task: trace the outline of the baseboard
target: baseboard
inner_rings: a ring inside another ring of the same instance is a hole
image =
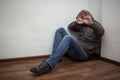
[[[24,60],[35,59],[39,58],[37,59],[46,58],[50,56],[48,55],[41,55],[39,56],[35,56],[29,57],[25,57],[13,58],[4,59],[0,59],[0,62],[6,62],[11,61]],[[101,60],[114,64],[120,66],[120,62],[115,61],[104,57],[100,57]]]
[[[0,62],[6,62],[11,61],[24,60],[35,59],[39,58],[37,59],[46,58],[50,55],[39,55],[41,56],[37,56],[25,57],[13,58],[4,59],[0,59]]]
[[[101,60],[114,64],[120,66],[120,62],[115,61],[104,57],[101,57]]]

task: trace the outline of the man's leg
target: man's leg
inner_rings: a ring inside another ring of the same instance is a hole
[[[48,58],[41,64],[36,67],[35,67],[29,70],[32,72],[36,74],[41,75],[45,73],[48,73],[49,71],[53,71],[52,70],[56,65],[58,62],[62,57],[68,49],[69,47],[73,46],[76,50],[78,52],[77,54],[76,52],[77,56],[76,58],[80,60],[87,60],[88,59],[88,55],[87,54],[84,50],[74,39],[67,35],[63,37],[63,38],[54,52],[54,53],[51,54],[49,58]]]
[[[65,35],[68,35],[66,31],[62,28],[58,28],[60,29],[57,29],[55,34],[53,48],[52,55],[53,55],[57,54],[56,53],[55,54],[56,50],[61,42]],[[39,65],[30,69],[30,71],[34,73],[35,74],[40,75],[51,71],[52,69],[51,65],[46,62],[48,61],[44,61]]]
[[[74,39],[67,35],[63,37],[63,38],[54,52],[54,53],[51,54],[49,58],[45,60],[42,64],[38,65],[38,66],[31,69],[29,70],[32,72],[36,74],[41,75],[45,73],[47,73],[51,71],[52,71],[52,70],[56,65],[58,62],[62,57],[71,45],[72,46],[79,52],[79,59],[81,60],[85,60],[89,57],[88,56],[84,50],[83,47],[82,49],[80,45],[79,47],[79,45]]]
[[[38,75],[42,75],[42,74],[50,72],[56,65],[58,62],[68,49],[71,42],[71,37],[70,37],[67,35],[63,37],[63,38],[54,52],[54,53],[51,54],[49,58],[47,58],[44,62],[37,66],[30,69],[31,72]]]
[[[54,40],[52,53],[54,53],[61,41],[65,35],[68,35],[64,28],[60,28],[56,30]]]
[[[73,45],[69,47],[69,48],[66,53],[67,57],[73,60],[78,61],[83,61],[87,60],[89,56],[86,54],[87,55],[83,54],[86,53],[84,49],[83,50],[83,46],[82,48],[81,46],[77,44],[79,46],[73,46]],[[80,57],[81,55],[82,57],[83,58]]]
[[[84,60],[88,59],[88,56],[82,47],[72,38],[69,36],[67,35],[63,37],[63,38],[56,49],[54,53],[51,54],[49,58],[44,61],[45,62],[41,64],[36,67],[32,68],[30,71],[36,74],[40,75],[46,73],[50,72],[48,71],[53,71],[51,70],[55,67],[58,62],[62,57],[68,49],[68,48],[72,46],[73,47],[80,53],[76,55],[79,56],[79,58],[78,56],[79,60]]]
[[[53,68],[55,67],[58,62],[62,57],[65,53],[66,51],[67,53],[68,48],[71,47],[75,48],[78,53],[76,53],[78,57],[76,57],[80,60],[86,60],[88,57],[87,53],[86,53],[82,47],[72,38],[69,36],[68,35],[64,36],[64,37],[57,48],[55,52],[51,54],[51,55],[47,60],[46,58],[46,62]]]

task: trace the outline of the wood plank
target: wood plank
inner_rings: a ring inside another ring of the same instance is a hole
[[[41,61],[45,58],[41,59],[33,59],[21,60],[5,62],[1,62],[0,65],[0,80],[120,80],[120,66],[105,62],[99,59],[91,60],[83,62],[76,62],[69,59],[65,57],[63,57],[62,60],[62,62],[57,64],[57,65],[53,71],[47,74],[40,76],[35,76],[30,72],[29,71],[30,68],[41,63]]]

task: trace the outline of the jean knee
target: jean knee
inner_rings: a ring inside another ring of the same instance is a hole
[[[59,28],[55,31],[58,32],[62,32],[66,30],[62,27]]]
[[[66,35],[66,37],[65,35],[63,39],[67,41],[71,41],[72,38],[68,35]]]

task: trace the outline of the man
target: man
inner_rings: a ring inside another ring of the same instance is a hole
[[[83,61],[88,60],[88,58],[92,56],[94,54],[98,54],[98,49],[100,49],[99,43],[100,45],[101,38],[104,33],[104,30],[101,24],[97,22],[87,10],[83,10],[77,15],[76,20],[77,21],[72,22],[68,27],[68,29],[72,32],[76,32],[77,35],[76,36],[77,39],[75,39],[69,36],[66,31],[62,28],[57,29],[55,35],[54,41],[52,54],[45,60],[39,65],[30,69],[31,72],[37,75],[41,75],[49,72],[52,71],[52,70],[61,59],[63,55],[67,55],[70,58],[77,61]]]

